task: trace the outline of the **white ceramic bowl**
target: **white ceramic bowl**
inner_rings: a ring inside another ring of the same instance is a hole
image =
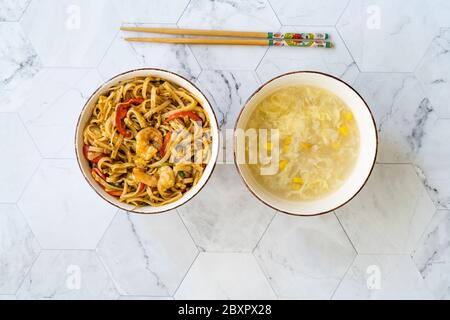
[[[105,200],[119,208],[136,213],[152,214],[167,211],[175,208],[185,203],[198,193],[208,180],[215,166],[218,154],[219,147],[218,124],[216,116],[210,103],[201,91],[192,83],[183,77],[175,73],[164,70],[152,68],[143,68],[141,69],[133,70],[122,73],[112,78],[99,87],[90,97],[82,110],[77,124],[75,138],[75,145],[77,160],[80,168],[85,178],[94,191]],[[83,131],[91,115],[96,102],[99,96],[112,86],[116,85],[121,81],[127,80],[136,77],[142,77],[145,76],[153,76],[162,78],[178,85],[186,89],[198,98],[209,117],[211,122],[212,154],[210,161],[207,165],[202,176],[197,184],[176,201],[169,204],[157,207],[148,206],[138,207],[120,202],[117,198],[106,193],[103,189],[93,178],[90,172],[91,170],[88,162],[83,155]]]
[[[352,111],[360,132],[360,152],[354,168],[347,180],[338,190],[321,199],[312,201],[290,201],[272,194],[255,181],[247,165],[237,163],[236,158],[237,147],[235,138],[234,148],[235,162],[240,175],[250,191],[260,200],[267,205],[279,211],[290,214],[308,216],[321,214],[332,211],[350,201],[364,186],[374,166],[377,152],[377,132],[375,122],[368,106],[363,99],[352,87],[336,77],[319,72],[305,71],[299,71],[281,75],[269,81],[260,87],[248,100],[242,109],[234,129],[245,129],[248,120],[257,105],[266,97],[275,91],[285,86],[308,85],[320,87],[330,91],[342,99]]]

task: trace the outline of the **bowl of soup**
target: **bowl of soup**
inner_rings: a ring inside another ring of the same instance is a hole
[[[279,211],[291,214],[308,216],[321,214],[332,211],[347,203],[363,188],[371,173],[375,162],[377,151],[377,130],[373,116],[368,105],[355,89],[340,79],[324,73],[308,71],[299,71],[281,75],[267,82],[251,95],[243,107],[235,125],[234,140],[234,159],[239,173],[249,190],[260,200],[267,205]]]

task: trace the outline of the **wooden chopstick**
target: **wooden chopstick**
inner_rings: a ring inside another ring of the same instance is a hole
[[[121,31],[132,31],[137,32],[158,33],[163,34],[184,35],[208,36],[225,37],[253,38],[274,39],[285,39],[308,40],[325,40],[329,39],[329,34],[325,33],[292,33],[270,32],[260,32],[238,31],[216,30],[192,29],[166,28],[146,27],[121,27]]]
[[[221,45],[242,45],[265,46],[281,46],[304,47],[315,47],[330,48],[332,47],[332,43],[328,41],[321,40],[311,41],[293,40],[271,39],[266,39],[262,40],[258,39],[235,39],[231,38],[227,39],[213,38],[139,38],[125,38],[126,41],[135,42],[165,43],[176,44],[198,44]]]

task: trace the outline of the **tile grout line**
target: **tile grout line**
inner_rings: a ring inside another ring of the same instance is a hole
[[[205,252],[206,250],[202,247],[198,245],[197,244],[192,235],[190,231],[182,217],[182,216],[179,212],[178,207],[175,211],[178,217],[181,221],[191,240],[199,252]]]
[[[193,0],[189,0],[187,4],[181,13],[179,17],[175,23],[175,24],[178,28],[180,26],[178,25],[181,19],[186,12],[187,8],[188,8],[192,1]]]
[[[274,14],[280,24],[280,26],[283,26],[283,24],[277,13],[274,9],[272,5],[270,0],[267,0],[267,2],[271,10]]]
[[[337,214],[336,215],[336,211],[333,211],[333,214],[337,220],[341,228],[344,232],[346,236],[353,248],[353,249],[357,256],[359,253],[354,244],[352,240],[345,229],[340,220]]]
[[[342,41],[348,53],[355,64],[359,72],[359,73],[363,73],[363,72],[359,66],[358,63],[354,57],[352,52],[351,51],[348,47],[346,42],[344,38],[341,34],[338,27],[337,28],[337,23],[334,27],[338,36]],[[356,83],[356,78],[355,81]],[[359,78],[359,75],[358,76]]]
[[[344,14],[350,5],[350,4],[352,0],[347,0],[347,2],[341,13],[339,15],[334,25],[334,26],[337,31],[337,26],[341,19]]]
[[[274,213],[270,220],[265,229],[259,238],[257,242],[253,248],[250,252],[253,254],[254,254],[262,239],[265,235],[270,226],[277,215],[281,213],[277,212],[279,211],[273,210]]]
[[[344,279],[350,270],[359,254],[356,254],[353,259],[352,261],[349,265],[346,271],[339,281],[336,287],[333,291],[329,299],[329,300],[333,300],[334,297],[337,291],[341,285]]]
[[[198,250],[196,257],[193,260],[186,271],[183,277],[174,291],[171,297],[174,299],[175,299],[175,296],[178,291],[189,273],[192,267],[197,260],[200,255],[201,253],[203,253]]]

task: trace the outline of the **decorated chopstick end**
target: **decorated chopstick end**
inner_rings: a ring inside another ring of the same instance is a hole
[[[329,39],[329,34],[327,33],[290,33],[272,32],[268,32],[268,39],[282,39],[303,40],[325,40]]]
[[[322,40],[314,41],[304,41],[292,40],[278,39],[280,40],[275,39],[271,39],[270,41],[269,39],[269,46],[275,46],[279,47],[283,46],[296,47],[307,47],[328,48],[332,48],[333,46],[332,42]]]

